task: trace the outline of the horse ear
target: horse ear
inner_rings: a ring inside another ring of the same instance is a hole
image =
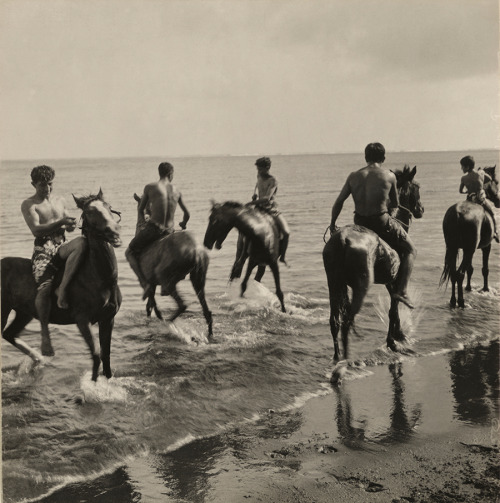
[[[139,194],[135,193],[134,192],[134,196],[133,196],[136,202],[140,202],[141,201],[141,197],[137,195]]]
[[[103,200],[103,193],[101,188],[100,188],[98,193],[97,196],[98,199]]]
[[[210,199],[210,204],[211,202],[212,209],[214,209],[220,205],[213,199]]]
[[[72,195],[76,204],[79,209],[83,209],[83,198],[77,198],[73,193]]]
[[[415,176],[417,171],[417,167],[415,165],[411,171],[410,176],[410,180],[413,180],[414,176]]]

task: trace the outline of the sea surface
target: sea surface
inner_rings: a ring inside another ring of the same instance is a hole
[[[123,302],[113,332],[111,361],[114,377],[108,381],[101,376],[95,385],[90,379],[91,359],[76,326],[52,326],[52,338],[56,355],[41,369],[7,342],[2,341],[3,492],[5,502],[37,501],[73,484],[92,481],[105,474],[122,475],[133,485],[123,466],[134,472],[135,487],[123,501],[172,501],[192,500],[179,495],[180,465],[153,462],[170,453],[180,453],[234,426],[256,423],[270,410],[279,411],[296,408],[312,397],[333,392],[329,382],[332,365],[333,346],[329,329],[328,291],[321,255],[333,203],[349,173],[365,164],[362,154],[273,155],[271,171],[279,181],[278,204],[291,229],[288,266],[280,268],[287,313],[280,313],[271,273],[266,273],[261,285],[252,281],[244,299],[239,296],[239,283],[227,283],[236,250],[236,229],[230,233],[221,250],[211,250],[206,290],[208,304],[213,312],[215,344],[208,344],[206,324],[189,280],[181,282],[178,290],[188,304],[188,310],[175,324],[146,317],[139,284],[125,259],[124,251],[134,234],[137,213],[133,193],[141,194],[145,184],[157,179],[157,165],[167,159],[175,166],[174,181],[192,215],[188,227],[202,244],[212,200],[249,202],[256,182],[255,156],[159,158],[40,160],[3,162],[0,168],[1,256],[31,256],[33,240],[20,212],[21,201],[33,193],[29,171],[39,163],[55,167],[54,191],[64,196],[73,216],[80,217],[72,197],[101,191],[114,209],[121,211],[123,247],[116,249]],[[458,193],[461,174],[459,159],[470,152],[401,152],[387,155],[386,166],[392,170],[415,164],[425,214],[411,224],[410,233],[418,252],[409,292],[418,306],[413,312],[401,307],[403,325],[409,335],[411,351],[399,356],[385,348],[389,300],[384,286],[373,286],[356,321],[356,333],[351,334],[352,379],[359,379],[380,365],[389,367],[413,359],[432,359],[435,355],[453,351],[450,373],[468,358],[463,348],[478,348],[472,363],[498,369],[500,248],[494,243],[490,259],[490,292],[482,293],[481,252],[474,256],[473,291],[466,295],[466,310],[449,309],[450,289],[438,288],[445,252],[441,223],[447,208],[464,197]],[[498,378],[486,370],[490,384],[477,407],[468,407],[467,400],[460,402],[457,397],[471,392],[459,371],[453,376],[454,394],[449,397],[451,414],[458,421],[489,421],[498,414],[497,404],[484,405],[498,396]],[[498,163],[497,150],[472,152],[479,167]],[[22,339],[38,348],[40,344],[38,321],[27,326]],[[353,203],[348,199],[337,224],[352,223]],[[172,298],[158,296],[157,300],[166,318],[175,306]],[[381,424],[368,434],[376,438],[387,425]],[[386,408],[387,403],[371,403],[370,408]],[[150,489],[159,484],[165,492]]]

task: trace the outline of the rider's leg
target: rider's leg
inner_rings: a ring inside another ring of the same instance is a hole
[[[280,256],[279,260],[284,263],[286,263],[285,258],[286,251],[288,246],[289,238],[290,233],[288,225],[285,219],[282,214],[281,214],[276,217],[276,222],[277,220],[281,233],[281,237],[279,247],[279,256]]]
[[[59,308],[66,309],[68,308],[67,293],[68,286],[82,262],[87,249],[87,240],[82,235],[70,241],[65,243],[59,248],[58,253],[61,259],[65,261],[65,265],[63,277],[56,293],[58,297],[57,304]]]
[[[483,203],[483,208],[491,215],[493,223],[494,228],[493,231],[493,237],[497,243],[499,240],[497,229],[497,225],[495,215],[493,208],[493,205],[489,200],[485,199]]]
[[[51,343],[49,327],[49,320],[51,308],[51,297],[53,278],[48,278],[42,282],[38,288],[37,294],[35,300],[35,306],[41,326],[41,334],[42,340],[41,347],[42,355],[47,356],[54,356],[55,353]]]
[[[413,309],[414,307],[409,298],[407,291],[409,281],[413,268],[414,263],[416,256],[416,250],[409,238],[405,245],[405,249],[400,254],[400,266],[396,282],[396,290],[391,297],[402,302],[410,308]]]
[[[140,266],[137,256],[137,252],[129,247],[125,252],[125,255],[128,262],[138,278],[142,288],[146,291],[149,286],[147,280],[144,275]]]

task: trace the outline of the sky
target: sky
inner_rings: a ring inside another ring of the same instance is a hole
[[[331,152],[362,152],[368,142],[381,141],[389,151],[500,148],[499,73],[499,9],[497,0],[57,0],[0,0],[0,158],[15,159],[272,154]]]

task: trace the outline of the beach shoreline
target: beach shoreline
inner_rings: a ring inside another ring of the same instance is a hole
[[[194,440],[168,453],[152,453],[136,458],[114,472],[83,483],[70,484],[37,501],[48,503],[69,501],[76,496],[81,501],[124,503],[131,501],[198,502],[206,501],[236,503],[253,501],[262,503],[287,502],[392,502],[495,502],[500,495],[498,424],[498,380],[481,396],[468,396],[464,402],[457,392],[460,380],[444,378],[459,358],[464,361],[479,354],[495,354],[499,341],[492,341],[489,347],[483,346],[413,360],[387,366],[381,365],[365,369],[362,377],[351,377],[321,396],[313,397],[300,406],[282,411],[267,410],[262,412],[259,419],[226,428],[218,435]],[[482,368],[488,370],[486,381],[498,373],[498,361],[482,359]],[[470,379],[485,378],[484,372],[467,372],[463,366],[461,376],[474,386]],[[372,404],[385,402],[389,396],[391,401],[388,407],[372,408]]]

